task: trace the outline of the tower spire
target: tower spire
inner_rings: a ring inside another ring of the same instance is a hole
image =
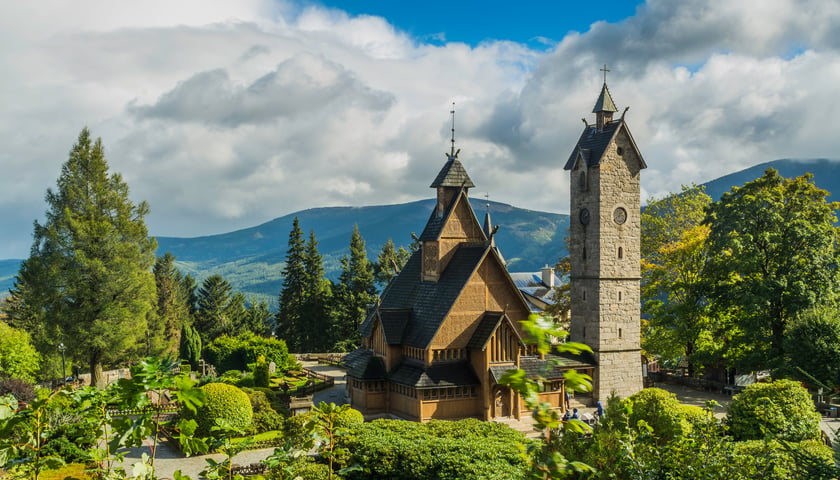
[[[450,110],[451,116],[451,120],[452,124],[451,129],[451,148],[449,158],[457,158],[457,153],[455,150],[455,104],[453,101],[451,112]]]
[[[604,64],[603,68],[599,70],[604,72],[604,82],[599,96],[593,109],[593,113],[596,113],[596,127],[598,130],[602,130],[606,124],[612,120],[614,112],[618,112],[610,94],[606,82],[606,73],[610,71],[606,68],[606,64]]]

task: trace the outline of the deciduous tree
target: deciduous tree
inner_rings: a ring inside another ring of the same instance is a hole
[[[744,333],[740,340],[746,345],[740,365],[752,369],[781,367],[784,361],[783,342],[787,326],[798,314],[833,297],[838,286],[837,265],[837,230],[835,226],[838,203],[826,201],[827,192],[816,187],[810,174],[792,179],[783,178],[772,167],[761,177],[740,187],[735,187],[709,208],[705,223],[711,227],[708,242],[709,251],[713,253],[707,271],[715,286],[716,303],[735,312]]]
[[[705,210],[711,203],[711,198],[705,194],[702,187],[684,187],[681,193],[650,201],[641,216],[642,236],[642,284],[641,295],[644,313],[647,320],[643,345],[646,351],[656,354],[667,360],[674,360],[685,357],[688,362],[690,375],[694,374],[698,350],[712,328],[711,319],[708,313],[709,300],[706,294],[706,284],[703,273],[709,258],[706,240],[709,233],[709,227],[701,224],[705,216]]]

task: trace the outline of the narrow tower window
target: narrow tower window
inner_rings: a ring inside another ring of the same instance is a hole
[[[619,303],[622,299],[622,293],[620,290],[618,293],[618,297]]]
[[[584,245],[582,252],[582,256],[583,260],[586,260],[587,257],[586,248]]]
[[[623,259],[623,247],[618,247],[618,259]]]
[[[583,289],[582,294],[582,298],[585,302],[586,298],[586,291],[587,290]]]
[[[622,330],[620,327],[618,331],[619,335],[618,334],[619,338],[622,338]]]

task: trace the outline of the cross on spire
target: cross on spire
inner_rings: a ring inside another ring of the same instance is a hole
[[[604,84],[606,84],[606,76],[607,72],[610,72],[610,70],[606,68],[607,66],[605,63],[602,69],[599,70],[604,72]]]

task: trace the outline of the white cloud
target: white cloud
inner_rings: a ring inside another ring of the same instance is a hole
[[[428,187],[448,151],[450,102],[456,101],[456,136],[461,158],[477,186],[474,194],[532,209],[567,210],[567,179],[562,167],[600,90],[600,65],[608,63],[610,89],[620,109],[630,104],[627,120],[650,168],[643,173],[644,194],[657,195],[775,158],[833,156],[838,147],[831,120],[840,99],[840,3],[778,0],[755,2],[650,0],[636,15],[618,23],[596,22],[587,33],[570,33],[546,53],[501,40],[474,46],[411,38],[380,17],[352,17],[340,11],[269,0],[165,2],[57,1],[28,4],[21,2],[0,5],[0,143],[0,164],[5,174],[0,179],[0,258],[25,256],[31,237],[31,221],[42,216],[44,191],[53,184],[78,132],[86,125],[105,142],[111,169],[123,173],[136,199],[147,199],[153,210],[148,220],[153,234],[183,236],[225,232],[308,207],[394,203],[432,196]]]

